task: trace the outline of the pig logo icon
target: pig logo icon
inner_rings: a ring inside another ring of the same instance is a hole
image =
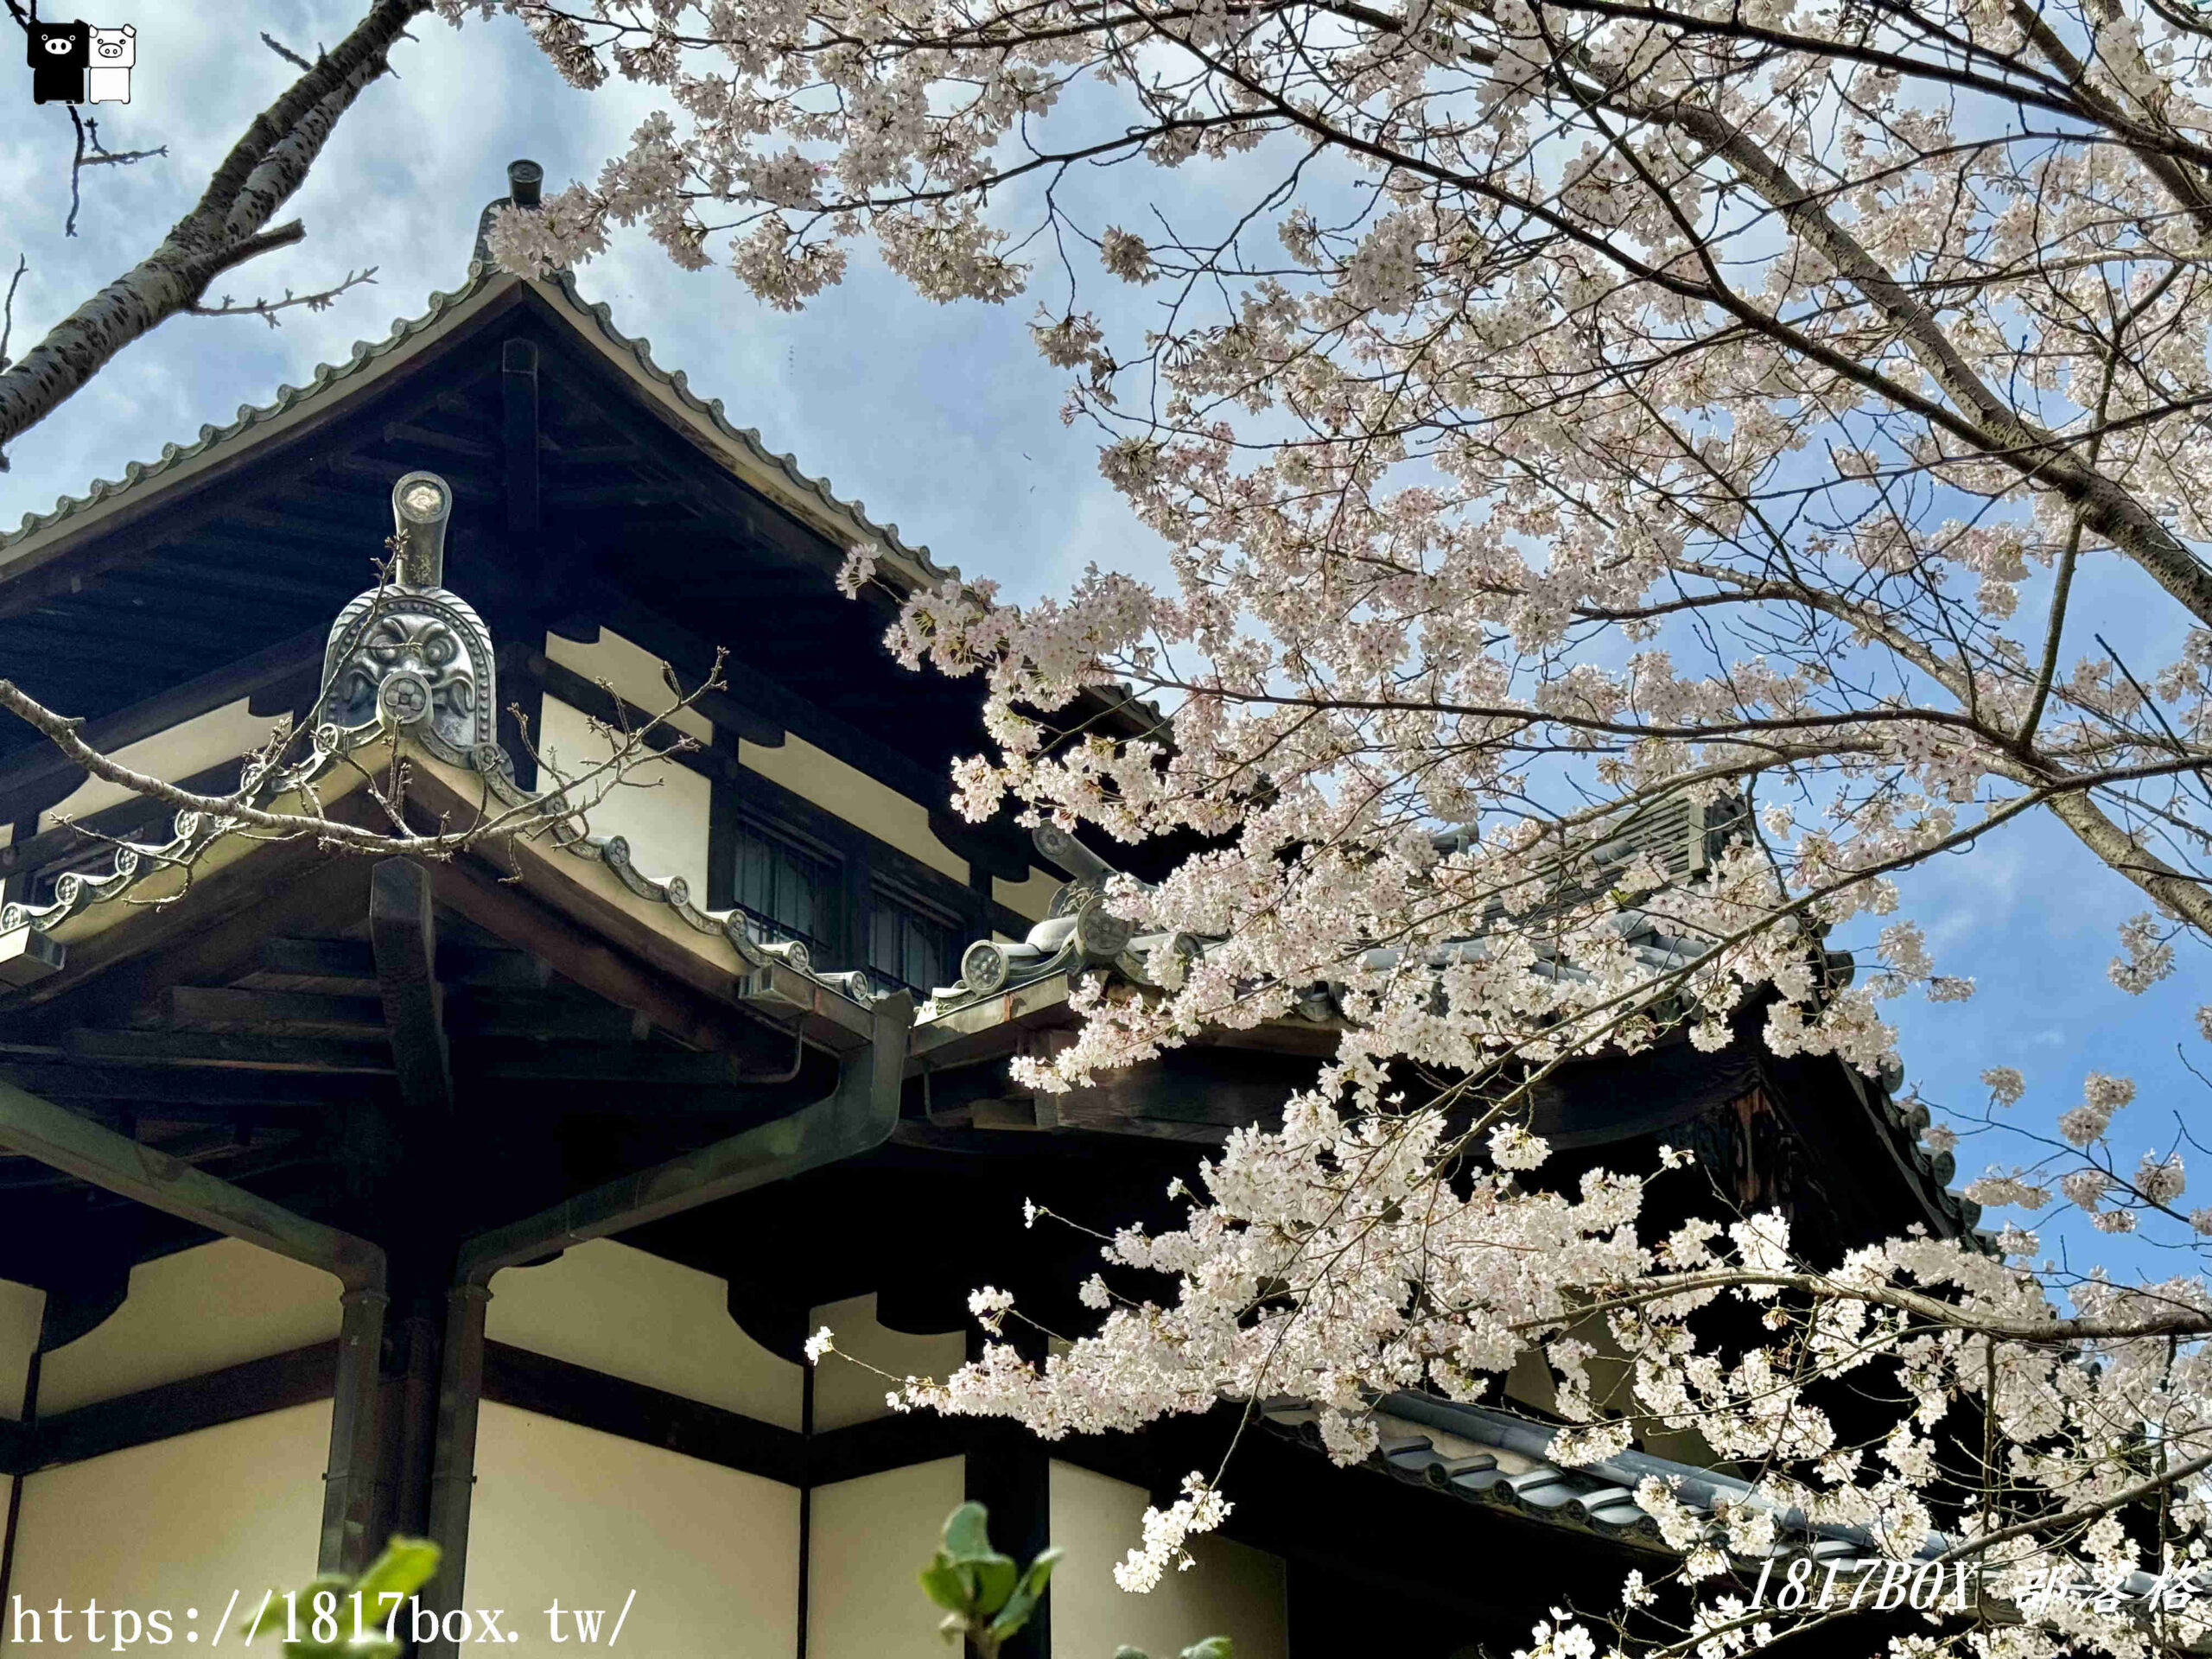
[[[130,103],[131,72],[135,63],[135,27],[126,24],[113,28],[90,26],[90,55],[86,78],[88,103],[117,102]]]

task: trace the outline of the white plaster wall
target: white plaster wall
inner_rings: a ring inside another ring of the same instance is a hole
[[[126,1301],[112,1316],[75,1341],[47,1355],[42,1363],[38,1408],[42,1416],[335,1338],[340,1330],[341,1286],[336,1278],[238,1240],[223,1239],[133,1268]]]
[[[892,1385],[877,1370],[900,1380],[909,1376],[945,1377],[965,1361],[965,1338],[962,1332],[930,1334],[907,1333],[883,1326],[877,1319],[877,1295],[873,1294],[811,1309],[809,1329],[831,1328],[836,1347],[849,1357],[826,1356],[816,1370],[813,1427],[819,1433],[893,1414],[884,1398]]]
[[[224,760],[245,753],[267,741],[275,725],[274,718],[251,715],[247,697],[184,721],[116,751],[111,757],[121,764],[171,783]],[[79,818],[130,798],[130,791],[105,780],[89,779],[39,817],[40,829],[47,829],[63,818]]]
[[[173,1652],[184,1652],[192,1630],[207,1646],[232,1590],[241,1592],[233,1624],[248,1618],[264,1590],[302,1586],[315,1571],[331,1408],[327,1402],[302,1405],[110,1453],[25,1477],[10,1592],[27,1607],[50,1609],[57,1600],[79,1609],[96,1596],[103,1607],[169,1608],[175,1616]],[[48,1629],[46,1652],[87,1652],[80,1623],[72,1621],[70,1648],[54,1649]],[[235,1629],[224,1631],[226,1644],[236,1643]],[[183,1615],[196,1607],[196,1624]]]
[[[944,1519],[964,1498],[965,1459],[953,1457],[817,1487],[811,1493],[807,1659],[944,1659],[948,1650],[936,1629],[942,1614],[914,1580],[939,1544]]]
[[[676,700],[663,678],[663,659],[611,630],[603,630],[596,645],[584,645],[551,634],[547,635],[543,652],[549,660],[612,689],[616,695],[652,715],[671,710]],[[666,723],[705,742],[712,741],[712,722],[693,709],[669,711]]]
[[[30,1359],[36,1348],[46,1293],[34,1287],[0,1279],[0,1419],[20,1421]],[[5,1491],[0,1491],[0,1502],[5,1501]]]
[[[1014,883],[999,877],[993,877],[993,895],[995,900],[1034,922],[1046,918],[1052,899],[1064,881],[1060,876],[1033,867],[1022,883]]]
[[[893,790],[867,773],[792,734],[780,747],[766,747],[741,741],[739,758],[744,766],[964,885],[969,876],[969,864],[939,841],[928,826],[928,808]],[[944,799],[950,800],[950,786],[948,778]]]
[[[1109,1659],[1120,1644],[1132,1645],[1160,1659],[1208,1636],[1228,1635],[1237,1659],[1285,1659],[1288,1649],[1285,1566],[1278,1557],[1213,1535],[1192,1541],[1197,1565],[1185,1572],[1169,1572],[1157,1588],[1144,1595],[1123,1591],[1113,1582],[1112,1569],[1140,1540],[1147,1494],[1140,1488],[1054,1460],[1050,1466],[1050,1530],[1052,1541],[1066,1552],[1054,1573],[1051,1589],[1052,1659]]]
[[[470,1605],[505,1607],[509,1630],[522,1630],[531,1649],[550,1655],[545,1611],[556,1599],[563,1608],[605,1609],[604,1643],[631,1590],[635,1590],[620,1644],[645,1659],[791,1659],[797,1648],[799,1493],[796,1488],[487,1402],[480,1419],[465,1597]]]
[[[797,1431],[802,1421],[803,1368],[779,1357],[753,1340],[728,1315],[725,1280],[610,1240],[594,1240],[572,1248],[553,1263],[502,1272],[493,1280],[486,1327],[489,1338]]]
[[[708,778],[671,760],[656,759],[627,766],[620,783],[608,772],[579,782],[575,798],[584,803],[593,834],[624,836],[629,844],[633,866],[643,874],[661,880],[681,875],[689,885],[694,904],[705,902],[711,785]],[[550,695],[543,699],[540,728],[535,738],[541,756],[550,760],[563,775],[575,781],[613,755],[614,744],[593,728],[586,715]]]

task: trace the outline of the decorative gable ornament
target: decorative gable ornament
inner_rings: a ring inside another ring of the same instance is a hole
[[[467,603],[442,586],[444,542],[454,502],[452,486],[435,473],[416,471],[401,477],[392,487],[394,565],[390,581],[358,596],[340,611],[328,639],[322,685],[323,720],[346,731],[382,721],[468,758],[481,772],[503,769],[496,737],[497,698],[493,645],[486,625]]]

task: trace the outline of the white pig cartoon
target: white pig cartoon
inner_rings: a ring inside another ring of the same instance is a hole
[[[131,71],[135,64],[135,27],[127,24],[116,28],[91,27],[91,62],[87,75],[87,101],[130,103]]]

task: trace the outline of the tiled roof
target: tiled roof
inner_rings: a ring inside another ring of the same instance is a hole
[[[151,486],[197,458],[239,443],[301,405],[340,394],[361,374],[496,285],[524,282],[480,258],[471,262],[464,283],[454,291],[434,291],[423,314],[395,321],[386,336],[377,341],[357,341],[345,361],[319,365],[303,385],[283,385],[267,404],[241,405],[231,423],[203,426],[192,443],[164,445],[157,461],[130,462],[118,480],[96,479],[80,495],[62,496],[49,512],[26,513],[16,530],[0,534],[0,573],[10,549],[105,502]],[[906,543],[895,524],[880,524],[869,517],[862,502],[841,499],[824,479],[807,475],[791,455],[770,450],[757,430],[733,426],[719,399],[702,399],[691,391],[683,371],[666,371],[653,359],[647,339],[626,335],[615,325],[608,305],[584,299],[570,273],[563,271],[534,284],[541,293],[555,296],[581,328],[597,336],[651,381],[670,390],[682,405],[783,486],[796,500],[857,540],[876,543],[912,585],[960,579],[958,569],[936,563],[926,548]]]
[[[1046,916],[1021,942],[978,939],[963,951],[957,982],[936,989],[919,1012],[917,1037],[926,1044],[935,1025],[940,1033],[970,1033],[1043,1003],[1039,996],[1020,995],[1074,973],[1103,972],[1141,988],[1157,988],[1164,980],[1157,963],[1170,957],[1199,957],[1221,941],[1162,932],[1138,934],[1108,912],[1103,892],[1109,866],[1049,822],[1034,833],[1038,852],[1071,877],[1054,893]],[[1920,1142],[1929,1116],[1920,1102],[1896,1096],[1900,1075],[1869,1082],[1847,1065],[1842,1070],[1871,1112],[1902,1173],[1960,1235],[1971,1234],[1979,1224],[1981,1207],[1948,1186],[1956,1170],[1952,1154],[1931,1152]],[[1669,931],[1665,920],[1630,906],[1611,918],[1637,962],[1657,975],[1677,970],[1705,952],[1707,942]],[[1292,1018],[1324,1027],[1342,1019],[1336,987],[1318,983],[1293,1003]],[[1484,957],[1490,947],[1475,937],[1435,947],[1424,958],[1433,967]],[[1370,967],[1395,967],[1398,952],[1370,951]],[[1570,977],[1582,971],[1565,963],[1547,965],[1543,970]]]
[[[1420,1393],[1400,1392],[1376,1402],[1380,1447],[1364,1460],[1364,1467],[1478,1506],[1666,1556],[1675,1554],[1634,1494],[1643,1480],[1656,1478],[1687,1507],[1708,1516],[1726,1503],[1776,1507],[1754,1498],[1750,1483],[1732,1475],[1634,1451],[1586,1465],[1564,1467],[1545,1454],[1554,1429],[1504,1412]],[[1831,1566],[1842,1584],[1855,1588],[1862,1574],[1885,1571],[1893,1560],[1863,1528],[1808,1524],[1801,1510],[1777,1509],[1774,1545],[1764,1555],[1731,1552],[1738,1577],[1749,1583],[1764,1566],[1809,1556],[1824,1581]],[[1274,1432],[1319,1448],[1317,1414],[1296,1400],[1264,1404],[1262,1418]],[[1961,1539],[1936,1530],[1911,1559],[1925,1565],[1958,1546]],[[2153,1573],[2131,1572],[2122,1592],[2130,1599],[2145,1603],[2159,1587]],[[2001,1621],[2018,1620],[2020,1610],[1993,1601],[1988,1610]],[[2196,1580],[2196,1594],[2212,1593],[2212,1571]],[[1717,1523],[1711,1542],[1722,1541]]]

